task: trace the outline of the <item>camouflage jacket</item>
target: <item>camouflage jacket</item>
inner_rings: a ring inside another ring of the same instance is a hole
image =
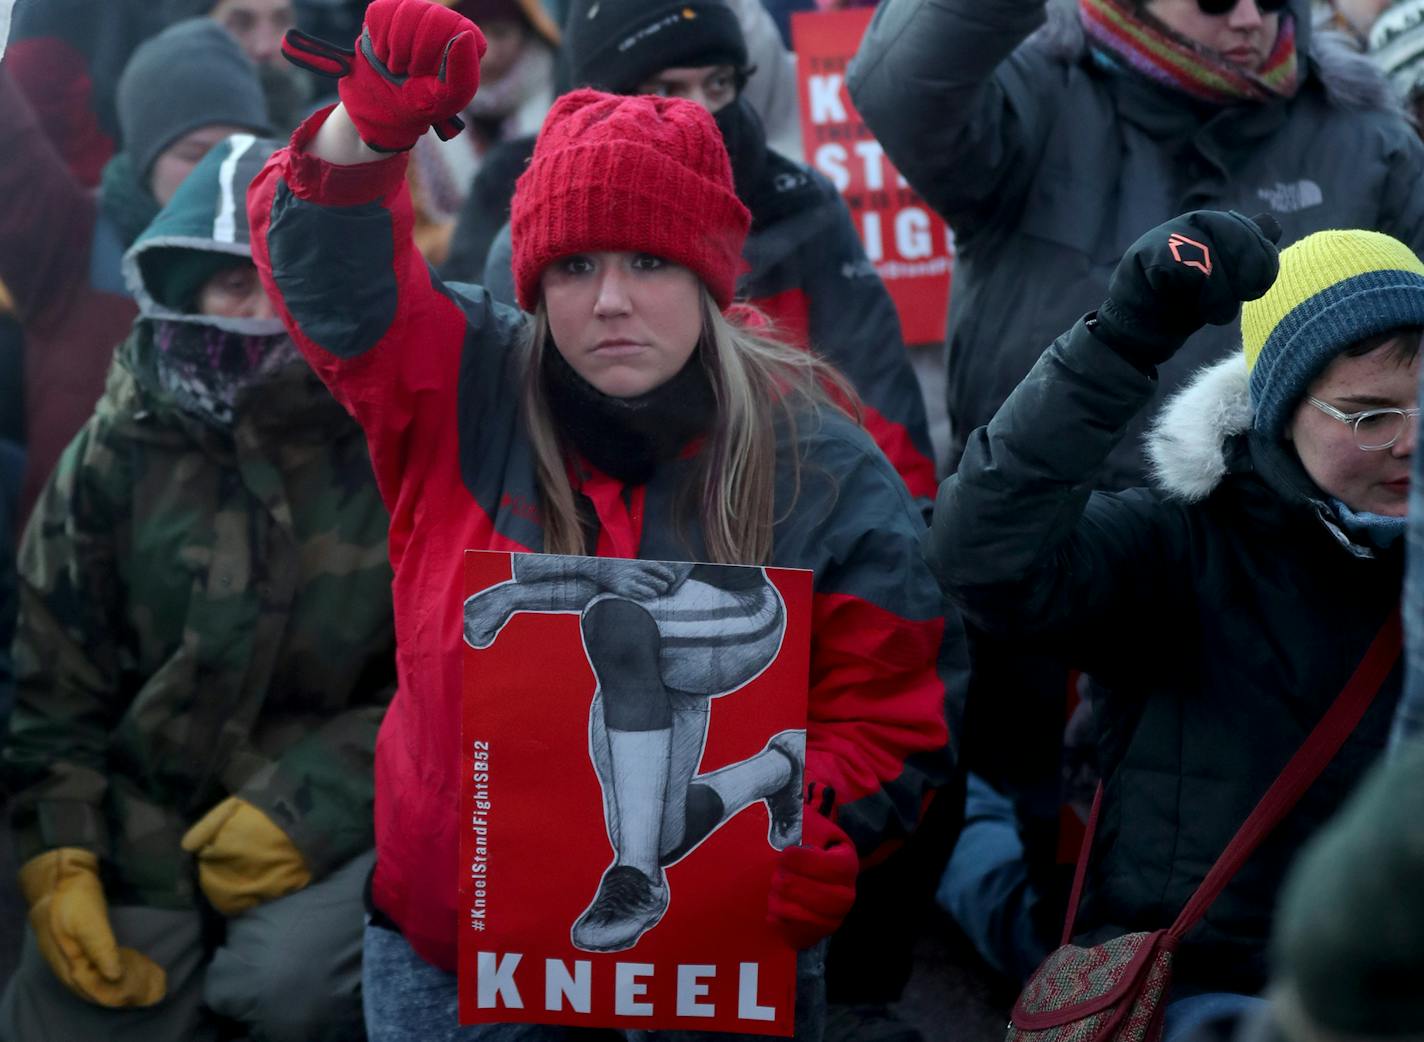
[[[28,525],[20,553],[20,612],[15,643],[17,703],[0,755],[21,859],[58,846],[80,846],[99,853],[111,901],[181,908],[195,900],[195,871],[178,840],[194,821],[230,793],[256,804],[290,835],[317,879],[372,844],[372,765],[377,727],[394,690],[394,640],[384,512],[361,432],[304,365],[288,366],[242,400],[231,432],[220,432],[172,406],[152,378],[152,326],[142,319],[119,351],[95,414],[66,450]]]

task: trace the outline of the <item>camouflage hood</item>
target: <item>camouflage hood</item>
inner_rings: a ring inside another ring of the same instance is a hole
[[[182,182],[177,191],[129,249],[123,259],[124,276],[144,318],[197,323],[244,334],[267,335],[283,331],[280,319],[229,318],[185,313],[164,304],[154,286],[163,267],[187,259],[201,263],[205,257],[183,258],[182,253],[198,252],[250,259],[252,254],[246,211],[246,188],[280,142],[237,133],[215,146]]]

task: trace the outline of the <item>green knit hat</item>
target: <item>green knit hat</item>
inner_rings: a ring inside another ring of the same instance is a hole
[[[1371,772],[1340,812],[1306,847],[1287,880],[1278,912],[1273,942],[1274,979],[1285,987],[1310,1021],[1333,1034],[1377,1038],[1424,1034],[1424,743],[1412,743]]]
[[[1347,347],[1369,337],[1398,328],[1424,325],[1424,265],[1407,245],[1383,233],[1361,230],[1329,230],[1308,235],[1281,252],[1279,277],[1263,297],[1243,304],[1241,319],[1242,341],[1248,370],[1250,399],[1255,409],[1254,428],[1273,438],[1282,437],[1295,407],[1312,381]]]

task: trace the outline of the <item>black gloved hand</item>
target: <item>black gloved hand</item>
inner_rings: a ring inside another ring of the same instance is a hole
[[[1128,250],[1111,276],[1107,299],[1097,313],[1092,330],[1097,338],[1135,363],[1156,366],[1168,360],[1195,331],[1205,324],[1226,325],[1235,319],[1242,301],[1257,299],[1269,289],[1278,274],[1278,252],[1274,244],[1282,234],[1279,224],[1268,214],[1252,220],[1237,212],[1193,211],[1163,223],[1139,238]]]

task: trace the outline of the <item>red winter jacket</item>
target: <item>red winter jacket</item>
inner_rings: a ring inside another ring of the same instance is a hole
[[[441,284],[414,248],[404,155],[358,166],[334,166],[302,152],[325,113],[306,122],[253,182],[248,201],[255,257],[266,287],[301,350],[366,431],[378,482],[390,512],[400,688],[378,736],[374,900],[422,957],[450,971],[456,966],[460,683],[462,636],[461,559],[465,548],[539,552],[543,544],[533,455],[519,417],[517,346],[526,318],[480,291],[456,295]],[[815,591],[806,778],[838,793],[837,819],[864,855],[909,831],[930,789],[942,781],[948,768],[945,687],[936,666],[946,631],[938,590],[920,555],[921,521],[898,476],[861,428],[837,416],[804,424],[793,447],[802,459],[801,486],[794,505],[779,501],[770,565],[813,569]],[[688,560],[688,533],[670,523],[677,490],[693,463],[676,459],[630,496],[612,479],[594,474],[577,489],[597,513],[599,555]]]

